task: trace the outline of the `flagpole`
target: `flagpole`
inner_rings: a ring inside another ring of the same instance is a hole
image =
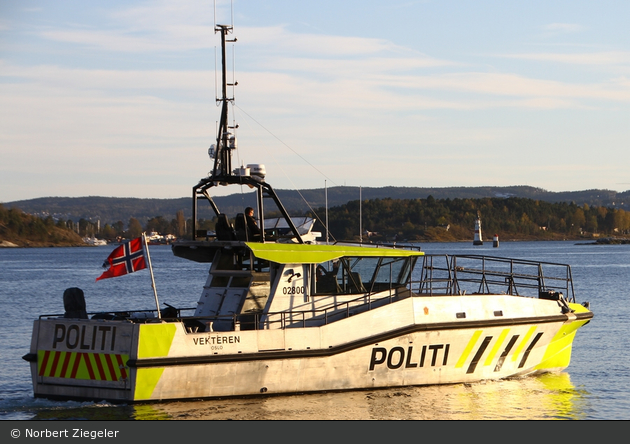
[[[144,247],[150,272],[152,288],[153,289],[156,305],[159,320],[161,318],[161,312],[159,306],[158,297],[154,279],[154,275],[150,258],[148,246],[146,239],[145,233],[142,233],[143,247]]]

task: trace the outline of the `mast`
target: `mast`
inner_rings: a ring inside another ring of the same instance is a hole
[[[228,98],[227,93],[227,77],[226,54],[225,46],[226,42],[237,42],[236,38],[229,40],[226,39],[227,34],[232,32],[233,28],[229,25],[215,25],[215,32],[220,32],[221,36],[221,97],[216,100],[222,104],[222,108],[214,154],[215,158],[214,166],[212,176],[218,178],[231,175],[231,150],[235,149],[235,137],[229,132],[228,123],[228,103],[233,101],[235,98]],[[234,83],[229,86],[234,86]]]
[[[229,127],[228,122],[228,104],[234,101],[234,97],[228,97],[228,86],[237,86],[238,82],[227,83],[226,42],[237,42],[236,38],[230,39],[226,37],[233,32],[233,25],[216,25],[215,26],[215,33],[220,33],[221,39],[221,96],[215,99],[221,104],[221,114],[217,136],[216,144],[210,147],[208,153],[214,160],[213,170],[209,176],[200,180],[198,184],[193,187],[192,220],[192,241],[198,237],[197,228],[198,200],[203,199],[207,200],[216,215],[222,214],[208,192],[210,188],[220,185],[239,184],[255,188],[257,193],[258,213],[260,219],[261,242],[265,242],[265,236],[263,198],[271,198],[286,221],[294,237],[299,244],[304,242],[295,225],[273,189],[264,179],[264,173],[243,173],[240,169],[235,172],[232,168],[232,152],[236,147],[236,138],[233,132],[238,126]],[[205,237],[205,234],[199,234],[199,237]]]
[[[362,189],[360,185],[359,190],[359,235],[360,243],[362,243]]]
[[[325,198],[326,218],[326,243],[328,246],[329,242],[329,238],[328,211],[328,195],[327,186],[327,182],[325,179]]]

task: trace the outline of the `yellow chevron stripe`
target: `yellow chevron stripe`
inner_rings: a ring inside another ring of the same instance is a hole
[[[455,368],[461,368],[464,364],[471,352],[475,344],[482,333],[482,330],[479,330],[474,333],[455,366]]]
[[[122,371],[114,354],[109,355],[113,365],[114,375],[110,370],[104,353],[87,353],[81,358],[82,353],[78,352],[54,351],[48,351],[38,350],[38,366],[42,365],[45,353],[49,353],[46,367],[43,371],[42,375],[46,377],[53,377],[70,379],[119,381],[122,377]],[[89,359],[94,376],[95,377],[91,379],[85,359]],[[77,359],[81,359],[79,363],[75,377],[72,379],[72,373]],[[98,368],[96,360],[100,362],[104,372],[104,379],[102,378]],[[65,372],[62,373],[63,369],[63,364],[68,354],[69,360]],[[130,356],[122,354],[121,357],[124,366]],[[57,364],[53,372],[53,363],[57,357]]]
[[[77,371],[75,378],[78,379],[82,379],[87,380],[91,379],[89,375],[88,369],[85,360],[88,357],[83,357],[79,354],[77,353],[76,359],[80,359],[79,365]]]
[[[501,333],[490,352],[484,363],[484,366],[488,366],[491,365],[496,355],[499,351],[502,345],[510,330],[511,329],[504,329]]]
[[[57,352],[59,353],[59,357],[57,365],[55,370],[55,374],[52,376],[63,377],[61,373],[66,356],[69,352],[61,351],[62,352]]]
[[[72,369],[73,369],[77,359],[79,359],[78,356],[80,356],[76,353],[71,353],[71,355],[69,363],[65,374],[61,376],[65,378],[70,378],[72,373]]]
[[[133,399],[136,401],[141,400],[150,400],[155,389],[165,369],[163,368],[141,368],[137,369],[136,385]]]
[[[160,324],[140,324],[138,351],[138,358],[146,358],[163,357],[167,356],[176,333],[176,327],[174,323],[164,323]]]
[[[527,333],[522,340],[515,351],[512,357],[512,361],[516,361],[517,360],[519,355],[523,349],[529,341],[529,340],[537,328],[536,324],[529,329]]]
[[[577,329],[589,321],[576,321],[563,324],[556,334],[550,342],[540,363],[534,368],[539,369],[551,369],[564,368],[568,366],[570,362],[572,349],[572,345]],[[571,308],[576,305],[580,304],[570,304]]]

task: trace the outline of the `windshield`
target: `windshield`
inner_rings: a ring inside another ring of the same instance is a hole
[[[386,257],[344,257],[342,258],[324,262],[312,266],[313,286],[313,294],[356,294],[381,291],[392,288],[406,285],[412,268],[413,257],[392,258]]]

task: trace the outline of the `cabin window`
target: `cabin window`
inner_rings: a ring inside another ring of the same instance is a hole
[[[410,258],[382,258],[375,274],[371,287],[373,291],[381,291],[386,289],[405,285],[409,277],[410,267]]]
[[[339,280],[341,263],[338,259],[334,261],[329,261],[315,265],[313,265],[311,270],[313,294],[341,294],[342,292],[341,288],[339,285]]]
[[[381,291],[391,288],[405,285],[408,279],[411,268],[411,258],[383,258],[361,257],[344,257],[312,266],[311,275],[313,276],[312,285],[314,295],[335,294],[361,294],[369,292]]]

